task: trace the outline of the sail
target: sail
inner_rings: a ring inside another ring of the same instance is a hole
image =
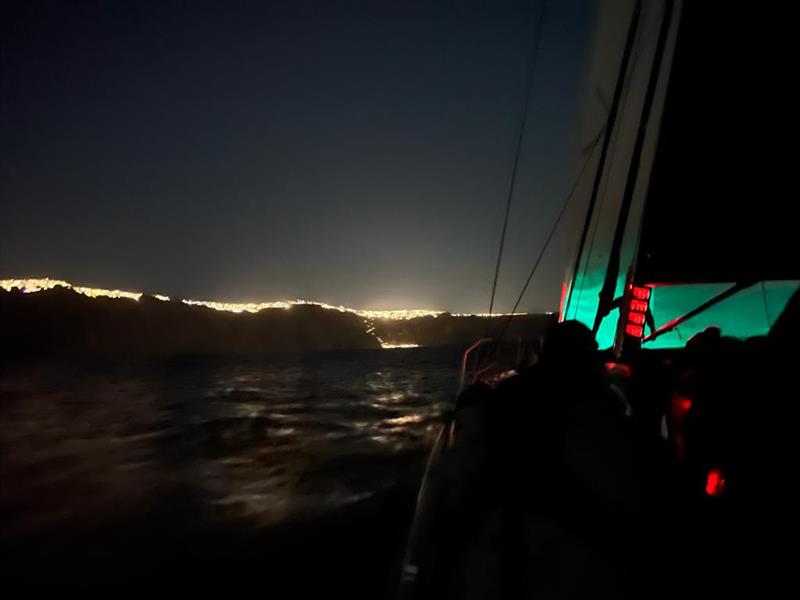
[[[682,5],[679,1],[643,1],[599,2],[587,92],[588,104],[585,109],[587,133],[590,137],[601,136],[601,151],[595,152],[594,177],[583,178],[575,196],[586,201],[575,211],[574,229],[580,233],[575,260],[568,273],[562,295],[561,319],[577,319],[592,328],[598,311],[600,292],[605,282],[615,236],[622,239],[619,250],[619,272],[614,283],[614,295],[621,295],[628,267],[635,261],[639,229],[655,154]],[[606,318],[599,326],[597,338],[601,348],[613,345],[616,323]],[[620,212],[626,189],[630,189],[628,215],[621,232],[617,232]],[[649,98],[649,125],[641,137],[639,127]],[[633,183],[629,183],[631,167],[635,160],[639,164]],[[659,64],[658,75],[654,81],[652,75],[655,62]]]
[[[792,112],[776,83],[785,80],[789,72],[780,72],[780,51],[768,37],[780,33],[769,25],[779,16],[738,9],[722,11],[712,2],[693,2],[684,8],[645,212],[637,268],[637,280],[661,283],[691,283],[800,279],[800,261],[787,243],[796,224],[786,190],[781,188],[779,155],[787,151],[775,145],[775,132],[787,127]]]
[[[775,89],[776,71],[789,57],[776,49],[774,15],[755,15],[741,9],[703,2],[664,2],[611,2],[600,5],[589,90],[595,101],[587,110],[589,131],[602,129],[612,110],[596,98],[612,98],[613,87],[623,85],[605,159],[599,155],[596,181],[583,181],[584,222],[575,224],[581,233],[574,262],[566,280],[561,319],[577,319],[595,328],[601,348],[613,345],[620,313],[610,301],[622,297],[627,281],[652,287],[651,309],[656,328],[692,310],[736,283],[754,283],[649,344],[650,348],[682,345],[689,336],[709,325],[719,325],[726,334],[744,337],[765,333],[797,286],[800,273],[791,242],[792,207],[778,184],[779,150],[770,141],[789,113]],[[624,72],[624,45],[634,23],[633,46]]]

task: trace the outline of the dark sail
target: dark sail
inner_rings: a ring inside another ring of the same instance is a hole
[[[792,233],[796,202],[785,185],[788,157],[795,140],[779,139],[788,133],[793,111],[787,107],[792,70],[786,40],[779,27],[781,16],[772,11],[754,11],[735,6],[722,7],[712,2],[688,2],[684,5],[643,222],[636,275],[639,282],[675,283],[757,281],[800,279],[800,263]]]
[[[647,332],[681,321],[678,329],[655,339],[646,339],[645,347],[682,345],[691,335],[709,325],[719,325],[728,335],[747,337],[766,333],[799,283],[800,269],[794,236],[794,202],[788,182],[792,169],[795,94],[792,89],[791,17],[776,10],[755,11],[728,4],[668,0],[648,2],[639,25],[631,63],[626,74],[619,116],[615,121],[609,161],[596,165],[601,191],[593,211],[581,206],[576,222],[577,258],[562,290],[561,319],[578,319],[596,332],[600,347],[611,347],[627,326],[617,326],[629,283],[651,288]],[[591,98],[611,98],[626,31],[635,2],[600,3],[593,65],[588,86]],[[608,107],[591,99],[587,107],[587,135],[596,135],[608,122]],[[586,184],[577,197],[591,198],[591,189]],[[644,335],[644,325],[633,329]]]

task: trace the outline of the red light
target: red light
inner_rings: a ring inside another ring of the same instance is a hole
[[[725,487],[725,480],[718,469],[711,469],[708,474],[705,489],[707,496],[717,496],[721,494]]]
[[[648,300],[650,296],[650,289],[645,287],[632,287],[632,294],[635,299],[644,300]]]
[[[630,302],[629,307],[631,311],[635,311],[639,312],[646,313],[648,308],[648,302],[640,300],[632,299]]]
[[[677,458],[681,461],[685,460],[686,456],[686,444],[684,432],[686,420],[692,405],[692,401],[688,398],[677,393],[674,393],[671,400],[671,419],[669,425],[670,438],[673,442]]]
[[[567,283],[562,283],[561,289],[561,293],[559,305],[559,321],[564,319],[565,301],[567,296],[568,288]]]
[[[672,406],[673,418],[677,420],[682,420],[687,416],[693,405],[692,400],[677,393],[675,393],[672,398]]]
[[[628,316],[628,321],[635,324],[639,325],[643,325],[645,322],[645,314],[638,312],[630,312]]]
[[[643,327],[639,325],[629,324],[626,325],[625,330],[626,334],[634,337],[641,338],[643,335]]]
[[[632,373],[631,368],[627,365],[622,363],[612,362],[607,362],[605,365],[607,372],[612,375],[618,375],[625,378],[630,378]]]

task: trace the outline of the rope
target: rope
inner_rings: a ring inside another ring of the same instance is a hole
[[[494,345],[496,349],[506,332],[510,323],[526,292],[553,236],[564,215],[569,204],[599,144],[599,140],[596,140],[586,158],[568,194],[563,203],[559,213],[556,218],[540,251],[531,269],[520,293],[510,313],[505,319],[503,327]]]
[[[578,288],[578,294],[575,306],[580,307],[586,278],[589,267],[595,246],[595,242],[597,234],[599,228],[600,218],[595,220],[588,246],[587,255],[585,261],[586,268],[581,270],[579,265],[575,265],[579,268],[574,274],[575,278],[580,270],[581,274],[581,279],[580,286],[576,284]],[[618,119],[622,120],[626,112],[632,76],[636,69],[641,52],[635,50],[641,35],[639,33],[634,44],[634,54],[631,60],[629,71],[630,75],[626,77],[621,98],[621,106]],[[603,189],[600,195],[596,213],[601,214],[603,209],[610,177],[610,175],[613,171],[617,156],[617,151],[620,134],[619,129],[613,136],[610,149],[611,157],[607,173],[604,178]]]
[[[544,0],[539,14],[535,31],[535,38],[528,61],[526,83],[521,124],[517,140],[514,159],[506,203],[505,212],[493,281],[488,314],[492,314],[504,248],[512,200],[514,192],[521,150],[527,123],[528,110],[533,84],[536,65],[541,38],[541,33],[546,4],[546,0]]]

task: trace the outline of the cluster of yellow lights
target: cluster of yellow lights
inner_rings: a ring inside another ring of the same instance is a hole
[[[287,309],[299,305],[314,306],[329,310],[351,313],[367,319],[408,320],[423,317],[431,317],[435,318],[448,313],[440,311],[421,309],[369,310],[352,308],[339,305],[333,305],[321,302],[298,299],[289,301],[253,303],[231,303],[202,300],[185,300],[181,301],[190,305],[202,306],[216,310],[238,313],[246,312],[255,313],[265,309]],[[463,313],[455,313],[450,316],[459,317],[499,317],[508,316],[512,313],[479,313],[475,314]],[[518,312],[514,316],[523,316],[528,313]]]
[[[267,309],[287,309],[291,307],[291,303],[286,301],[254,303],[230,303],[201,300],[195,300],[181,299],[184,304],[195,306],[201,306],[219,311],[238,313],[248,312],[249,313],[255,313]]]
[[[288,309],[294,306],[316,306],[324,309],[355,314],[363,318],[372,319],[405,320],[423,317],[437,317],[447,313],[439,311],[420,309],[372,310],[357,309],[338,305],[333,305],[321,302],[298,299],[289,301],[253,303],[231,303],[201,300],[185,300],[181,301],[190,305],[202,306],[216,310],[238,313],[247,312],[254,313],[266,309]],[[503,316],[498,313],[491,316]],[[468,316],[458,314],[452,316]]]
[[[102,289],[79,286],[74,286],[67,281],[47,278],[39,278],[37,279],[12,279],[0,280],[0,288],[10,292],[13,289],[18,289],[25,293],[33,293],[58,287],[70,289],[78,293],[94,298],[98,297],[121,298],[125,298],[138,301],[141,297],[142,293],[117,290]]]
[[[420,346],[418,344],[406,343],[394,344],[383,342],[381,342],[381,347],[384,349],[397,349],[412,348],[416,348]]]
[[[375,337],[384,349],[407,348],[419,347],[417,344],[404,343],[396,344],[384,342],[375,332],[375,326],[370,322],[374,319],[399,320],[406,320],[423,317],[438,317],[447,313],[443,311],[437,311],[421,309],[379,310],[363,310],[319,302],[303,300],[251,303],[234,303],[181,299],[184,304],[195,306],[201,306],[216,310],[237,313],[255,313],[267,309],[287,309],[300,305],[315,306],[325,309],[354,314],[363,318],[368,326],[367,332]],[[58,287],[69,289],[89,297],[125,298],[137,301],[142,297],[143,293],[118,290],[113,290],[76,286],[64,280],[46,278],[0,279],[0,288],[9,291],[17,289],[25,293],[33,293]],[[456,313],[453,317],[496,317],[509,316],[510,313],[484,313],[474,314]],[[166,302],[170,301],[169,295],[153,294],[156,299]],[[527,313],[513,313],[518,317]]]

